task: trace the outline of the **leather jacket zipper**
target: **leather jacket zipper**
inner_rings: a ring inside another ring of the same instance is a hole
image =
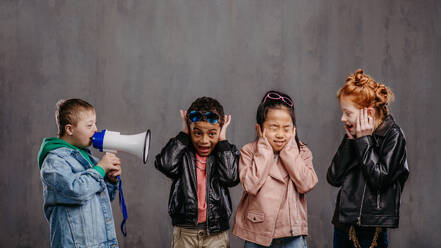
[[[290,232],[292,237],[293,235],[292,224],[291,215],[291,211],[289,199],[289,189],[290,179],[288,179],[287,188],[283,195],[281,203],[279,207],[279,213],[282,206],[283,200],[286,197],[288,205],[288,216],[290,224]],[[279,157],[275,157],[275,161],[276,165],[277,165]],[[295,201],[294,202],[295,204]]]
[[[208,197],[209,193],[209,186],[208,188],[209,180],[209,172],[210,167],[208,165],[209,160],[207,157],[206,170],[206,221],[207,235],[210,235],[209,226],[209,207]]]
[[[290,226],[290,232],[292,237],[293,235],[292,221],[291,210],[289,198],[290,186],[289,188],[290,183],[292,183],[288,177],[287,188],[286,192],[285,190],[284,197],[282,199],[282,203],[285,198],[285,196],[288,204],[288,215]],[[278,155],[275,160],[277,166],[278,162],[279,158]],[[298,193],[295,190],[294,194]],[[295,200],[297,199],[294,199],[294,204],[296,203]],[[280,209],[282,205],[280,205],[279,210],[280,212]],[[296,209],[296,205],[295,207],[292,209]]]
[[[291,220],[292,218],[290,210],[292,209],[290,209],[289,198],[289,183],[290,183],[288,180],[288,186],[287,191],[288,191],[286,195],[288,204],[289,217],[290,225],[290,231],[292,237],[293,235],[292,224],[292,220]],[[294,198],[294,204],[295,202],[296,198],[295,200]]]
[[[380,206],[381,196],[379,191],[377,191],[377,209],[380,209]]]
[[[361,223],[361,219],[363,204],[365,195],[366,187],[367,183],[365,183],[362,197],[360,209],[359,216],[357,219],[358,219],[357,223],[360,227]]]

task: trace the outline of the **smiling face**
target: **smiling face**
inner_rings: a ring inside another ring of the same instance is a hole
[[[342,96],[339,101],[342,112],[341,121],[345,126],[351,135],[355,136],[356,132],[356,124],[357,118],[359,114],[360,108],[352,101],[350,96]]]
[[[193,145],[197,152],[201,156],[209,156],[218,142],[219,140],[219,136],[221,129],[219,123],[211,124],[205,121],[201,121],[197,122],[190,122],[190,130],[191,138]]]
[[[268,140],[274,152],[280,152],[293,136],[294,134],[294,126],[290,115],[287,108],[283,106],[284,107],[278,108],[270,108],[267,113],[266,118],[263,124],[263,127],[265,131],[265,136]]]
[[[71,144],[76,146],[82,148],[90,146],[92,141],[92,137],[97,130],[96,123],[96,116],[95,111],[91,110],[85,110],[78,113],[78,120],[75,125],[71,124],[67,125],[67,133],[70,134],[71,139]]]

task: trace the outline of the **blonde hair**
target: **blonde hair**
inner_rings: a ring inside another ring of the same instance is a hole
[[[394,95],[390,89],[386,86],[384,84],[378,83],[368,75],[363,73],[363,69],[358,69],[357,71],[347,77],[346,81],[342,88],[339,89],[337,93],[337,97],[339,100],[343,97],[349,96],[353,102],[361,108],[368,107],[373,107],[376,111],[377,118],[383,120],[389,113],[388,104],[394,100]]]

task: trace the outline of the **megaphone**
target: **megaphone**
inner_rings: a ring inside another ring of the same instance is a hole
[[[92,143],[94,148],[98,149],[102,152],[108,152],[115,153],[118,151],[123,151],[137,156],[142,159],[143,163],[146,164],[148,157],[148,153],[150,145],[151,134],[149,129],[145,132],[133,135],[121,135],[120,132],[109,131],[105,129],[100,132],[95,132],[92,138]],[[122,212],[123,216],[123,220],[121,224],[121,230],[123,235],[126,236],[127,234],[125,223],[128,217],[127,211],[124,199],[122,187],[122,183],[121,179],[118,175],[117,177],[120,183],[119,184],[119,199]]]
[[[145,132],[133,135],[121,135],[120,132],[109,131],[105,129],[100,132],[95,132],[92,138],[92,143],[94,148],[98,149],[102,152],[110,152],[114,153],[118,151],[126,152],[137,156],[142,159],[143,163],[146,164],[148,157],[148,153],[150,145],[151,133],[149,129]]]

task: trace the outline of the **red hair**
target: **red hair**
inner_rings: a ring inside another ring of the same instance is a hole
[[[386,86],[384,84],[378,83],[368,75],[363,73],[363,69],[358,69],[356,72],[348,76],[345,83],[342,88],[339,89],[337,93],[337,97],[339,100],[343,97],[351,97],[352,102],[353,102],[361,108],[367,108],[372,107],[376,110],[376,114],[379,119],[384,120],[385,116],[389,115],[389,110],[387,105],[394,100],[394,95],[390,89]]]

